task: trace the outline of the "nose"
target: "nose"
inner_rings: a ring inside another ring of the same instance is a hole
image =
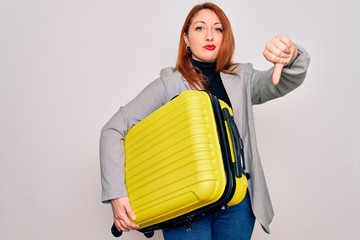
[[[213,35],[212,31],[209,31],[208,29],[206,36],[206,41],[210,42],[213,41]]]

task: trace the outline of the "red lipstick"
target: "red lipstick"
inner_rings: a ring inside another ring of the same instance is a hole
[[[211,50],[211,51],[215,49],[216,47],[216,46],[212,44],[207,44],[209,45],[206,45],[202,48],[205,48],[207,50]]]

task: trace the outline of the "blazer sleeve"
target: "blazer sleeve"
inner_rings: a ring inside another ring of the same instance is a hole
[[[296,59],[289,65],[284,67],[282,71],[280,82],[275,86],[272,82],[272,76],[274,67],[266,71],[260,71],[252,69],[250,80],[251,95],[252,105],[261,104],[273,99],[283,96],[290,92],[302,84],[306,76],[308,67],[310,62],[310,56],[303,47],[297,44],[298,51],[298,55]]]
[[[164,82],[159,78],[152,82],[133,99],[127,104],[121,107],[105,125],[101,130],[100,141],[100,162],[102,191],[102,202],[107,203],[112,199],[128,196],[125,184],[124,164],[125,160],[124,151],[124,139],[126,134],[131,127],[155,110],[165,103],[167,100]]]
[[[113,199],[128,196],[125,180],[124,162],[125,164],[124,143],[125,136],[130,128],[147,116],[170,100],[182,91],[190,87],[185,82],[181,74],[174,68],[169,67],[161,70],[160,77],[152,82],[146,87],[131,101],[127,104],[121,107],[109,121],[105,125],[101,130],[100,141],[100,164],[101,172],[102,194],[102,202],[107,203]]]

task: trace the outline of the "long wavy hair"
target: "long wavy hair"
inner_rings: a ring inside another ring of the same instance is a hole
[[[187,48],[184,38],[184,34],[188,34],[189,28],[195,15],[201,10],[208,9],[212,11],[216,14],[220,21],[222,25],[223,35],[222,43],[219,50],[216,62],[216,72],[222,72],[230,74],[234,74],[232,70],[235,64],[232,59],[234,54],[235,44],[234,38],[230,22],[227,17],[223,10],[216,5],[212,3],[207,2],[200,4],[194,6],[189,13],[183,25],[180,36],[179,46],[176,67],[178,70],[188,82],[192,89],[205,89],[207,82],[206,76],[202,75],[199,69],[195,69],[191,62],[192,53],[187,51],[186,46]]]

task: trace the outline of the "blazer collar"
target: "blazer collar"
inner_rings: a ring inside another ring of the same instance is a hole
[[[236,76],[237,75],[228,74],[221,72],[220,71],[220,75],[223,82],[228,81],[229,81],[233,80]]]

